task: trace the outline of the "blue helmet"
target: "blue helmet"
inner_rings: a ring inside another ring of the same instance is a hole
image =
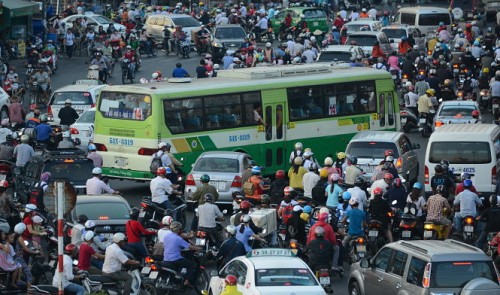
[[[463,182],[463,186],[466,187],[472,187],[472,181],[469,179],[465,179]]]
[[[306,213],[311,213],[312,211],[312,207],[308,205],[307,205],[303,208],[303,212]]]
[[[423,189],[423,185],[419,182],[415,182],[417,183],[414,183],[413,188],[420,189],[420,190]]]
[[[168,174],[172,173],[172,169],[169,167],[167,167],[166,170],[166,174]]]
[[[252,166],[251,173],[255,175],[260,174],[261,174],[261,168],[257,166],[254,166],[253,168]]]
[[[440,22],[439,25],[440,26],[444,26],[444,22]]]
[[[462,180],[469,179],[471,178],[470,174],[466,172],[462,172],[461,174],[461,178]]]
[[[346,191],[344,191],[342,196],[343,200],[347,200],[346,201],[351,199],[351,193]]]
[[[92,144],[92,143],[88,145],[88,150],[91,151],[95,151],[97,149],[95,144]]]

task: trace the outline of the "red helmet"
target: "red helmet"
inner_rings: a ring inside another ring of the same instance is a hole
[[[474,110],[473,112],[472,110],[472,117],[474,118],[478,118],[480,116],[480,112],[478,110]]]
[[[276,179],[283,179],[285,176],[285,172],[283,170],[280,170],[276,171],[275,175]]]
[[[390,173],[385,173],[384,175],[384,179],[392,179],[390,180],[394,179],[394,176]]]
[[[394,154],[393,150],[387,149],[389,150],[385,150],[384,153],[384,158],[388,156],[393,156]]]
[[[162,167],[158,167],[160,168],[157,168],[156,173],[158,175],[165,175],[166,173],[166,168]]]
[[[240,209],[248,209],[248,211],[251,207],[251,205],[249,201],[242,201],[240,205]]]
[[[284,188],[284,194],[285,196],[289,196],[295,191],[293,187],[288,186]]]
[[[0,187],[8,188],[9,187],[9,183],[5,180],[0,180]]]
[[[376,187],[373,191],[374,195],[382,195],[383,193],[383,189],[379,187]]]
[[[237,284],[237,280],[236,276],[232,275],[227,275],[225,279],[225,281],[226,285],[230,285],[232,286]]]
[[[466,25],[466,29],[471,29],[472,28],[472,24],[471,23],[467,23]]]
[[[73,253],[77,248],[75,244],[69,244],[65,246],[64,251],[67,253]]]
[[[401,187],[402,182],[400,178],[396,178],[394,182],[395,183],[395,187],[399,187],[397,188]]]

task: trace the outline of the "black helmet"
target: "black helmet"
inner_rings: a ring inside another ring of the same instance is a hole
[[[140,211],[137,207],[133,207],[133,209],[132,207],[129,213],[130,217],[130,219],[135,220],[137,220],[139,216]]]
[[[270,196],[266,194],[262,194],[261,199],[261,203],[265,203],[269,204],[270,202]]]
[[[10,134],[9,133],[6,137],[6,141],[12,141],[13,140],[13,136]]]
[[[449,167],[449,163],[450,164],[448,160],[444,159],[440,161],[441,166],[444,171],[447,171]]]
[[[80,215],[78,215],[77,218],[77,223],[81,224],[85,224],[85,223],[88,219],[88,217],[86,215],[82,214]]]
[[[491,195],[489,199],[489,201],[491,206],[495,206],[498,205],[498,199],[496,195]]]
[[[353,156],[350,156],[349,158],[351,163],[355,165],[357,164],[357,157]]]
[[[365,184],[365,179],[361,176],[359,176],[355,178],[354,185],[360,187]]]
[[[206,193],[204,196],[205,203],[206,202],[210,202],[208,203],[212,202],[213,198],[213,195],[210,193]]]
[[[435,172],[438,173],[442,173],[443,171],[443,167],[439,164],[435,166]]]

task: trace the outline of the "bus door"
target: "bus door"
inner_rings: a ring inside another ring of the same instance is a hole
[[[258,163],[266,167],[266,173],[273,172],[283,167],[286,155],[285,156],[286,148],[286,134],[284,126],[284,115],[285,103],[272,103],[270,104],[266,104],[263,111],[265,124],[264,128],[265,134],[265,143],[261,147],[261,154],[265,160],[265,163]]]
[[[377,121],[375,122],[375,126],[381,129],[393,129],[395,126],[396,117],[395,119],[394,97],[394,93],[391,91],[387,92],[378,92],[378,106]]]

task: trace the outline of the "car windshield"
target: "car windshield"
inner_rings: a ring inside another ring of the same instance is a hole
[[[432,263],[431,280],[431,284],[430,288],[462,288],[471,280],[477,278],[486,278],[498,283],[498,282],[495,270],[491,261],[466,261],[462,262],[440,262]]]
[[[349,62],[351,57],[352,57],[352,53],[348,52],[337,52],[333,51],[329,52],[330,51],[323,51],[325,52],[321,52],[318,62],[325,62],[338,61],[342,61]]]
[[[91,110],[93,111],[87,111],[82,114],[77,121],[77,123],[84,123],[93,124],[95,119],[95,110]]]
[[[195,166],[193,169],[194,171],[207,172],[218,172],[239,173],[239,163],[237,159],[226,158],[222,158],[206,157],[207,158],[202,158],[197,161]]]
[[[99,22],[99,25],[107,24],[112,23],[112,22],[113,21],[108,18],[104,16],[93,16],[93,17],[98,24]]]
[[[192,17],[182,17],[178,18],[174,18],[173,21],[177,27],[179,25],[183,27],[200,27],[200,22],[199,22],[195,19]]]
[[[458,118],[465,117],[472,117],[472,111],[476,110],[476,107],[472,105],[468,106],[445,106],[447,105],[443,106],[438,116],[454,117]]]
[[[370,141],[372,142],[351,142],[348,147],[346,153],[352,156],[355,156],[359,158],[384,158],[384,152],[387,150],[392,150],[394,154],[393,157],[398,158],[399,156],[397,148],[395,144],[390,142],[376,142]]]
[[[318,285],[314,277],[311,272],[307,269],[300,269],[280,268],[278,269],[262,269],[256,270],[256,274],[255,285],[258,286],[313,286]]]
[[[429,152],[429,162],[434,163],[439,163],[443,159],[447,159],[452,164],[486,164],[491,163],[491,159],[490,144],[487,142],[478,142],[456,141],[450,142],[432,142]]]
[[[401,39],[402,36],[407,37],[407,33],[405,29],[391,29],[385,28],[387,29],[382,29],[382,30],[386,35],[388,38],[393,39]]]
[[[88,92],[80,92],[74,91],[76,92],[58,92],[54,93],[52,100],[52,104],[55,105],[64,105],[66,100],[69,99],[71,100],[73,105],[81,105],[94,104],[93,99],[90,93]]]
[[[81,203],[77,204],[75,208],[76,212],[76,216],[83,214],[87,216],[89,220],[99,220],[122,219],[129,219],[129,209],[126,204],[120,201],[121,202],[105,202],[85,203]],[[111,207],[114,210],[110,210]]]
[[[49,162],[44,166],[44,171],[49,171],[52,175],[52,179],[64,179],[70,182],[81,185],[86,183],[87,179],[93,178],[91,172],[94,167],[93,162],[86,159],[80,159],[76,160],[70,159],[62,161],[57,161]],[[68,173],[72,171],[78,171],[78,173]]]
[[[354,41],[357,46],[373,46],[377,40],[376,36],[366,35],[360,35],[354,36],[350,35],[347,40],[346,44],[350,44]]]
[[[348,31],[348,33],[350,33],[362,31],[371,31],[371,29],[369,25],[365,24],[346,24],[346,27]]]
[[[244,30],[240,27],[235,27],[233,28],[220,28],[216,29],[215,36],[215,38],[222,39],[243,39],[245,38],[245,34]]]

